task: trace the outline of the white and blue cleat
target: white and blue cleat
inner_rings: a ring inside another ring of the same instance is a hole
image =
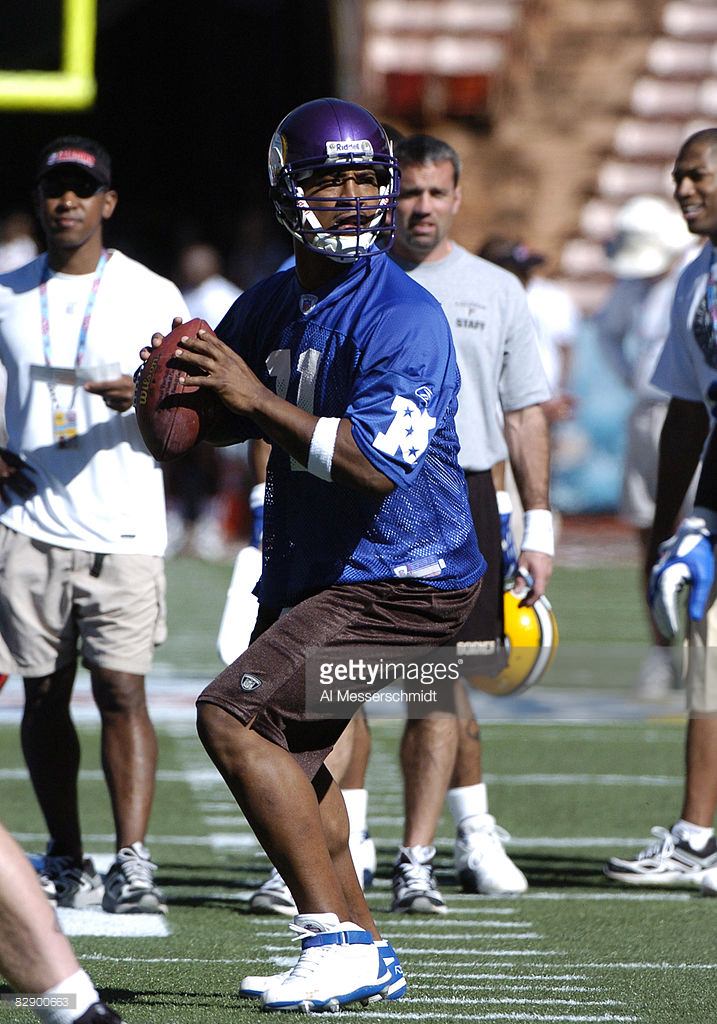
[[[269,1011],[333,1012],[350,1003],[368,1004],[381,1000],[397,1000],[405,994],[407,986],[398,957],[391,944],[382,939],[376,943],[370,933],[351,923],[339,923],[334,915],[298,915],[292,929],[301,936],[302,951],[297,963],[289,970],[269,976],[249,976],[243,979],[238,993],[243,997],[261,1000],[262,1008]]]

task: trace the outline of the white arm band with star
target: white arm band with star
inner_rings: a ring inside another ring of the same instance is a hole
[[[552,513],[547,509],[532,509],[524,512],[524,529],[521,549],[535,551],[554,557],[554,539]]]
[[[310,443],[307,464],[307,470],[318,477],[327,481],[331,481],[331,470],[336,440],[341,418],[321,417],[317,422]]]

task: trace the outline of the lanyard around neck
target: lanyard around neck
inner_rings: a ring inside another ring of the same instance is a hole
[[[85,352],[90,323],[103,273],[109,259],[109,253],[103,249],[98,262],[83,317],[78,338],[75,366],[79,367],[82,363]],[[51,367],[50,321],[47,288],[47,282],[50,275],[49,258],[40,283],[40,294],[43,350],[46,365]]]

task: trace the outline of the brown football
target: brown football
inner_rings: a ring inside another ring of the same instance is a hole
[[[170,461],[184,454],[196,445],[206,436],[216,411],[217,400],[212,393],[195,385],[182,385],[179,381],[184,369],[189,368],[175,354],[182,337],[196,337],[200,329],[212,330],[204,320],[193,319],[180,325],[164,337],[161,346],[155,348],[141,370],[136,385],[134,402],[138,425],[143,439],[150,453],[160,462]]]

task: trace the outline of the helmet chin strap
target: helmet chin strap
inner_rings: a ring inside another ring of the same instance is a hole
[[[295,191],[300,200],[298,204],[303,228],[311,231],[313,235],[310,247],[329,258],[339,262],[352,262],[366,254],[376,241],[378,234],[377,228],[383,218],[387,199],[388,186],[380,186],[379,191],[381,198],[379,209],[366,230],[349,234],[331,234],[324,229],[313,211],[302,204],[306,202],[302,187],[295,183]],[[303,234],[297,232],[295,236],[306,245]]]

